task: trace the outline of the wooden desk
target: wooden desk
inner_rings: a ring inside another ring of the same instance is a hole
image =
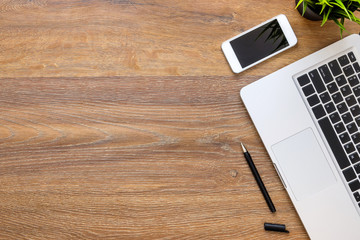
[[[183,0],[175,2],[163,0],[71,1],[62,0],[46,1],[3,0],[0,6],[0,239],[236,239],[307,239],[306,233],[275,171],[239,96],[239,90],[244,86],[339,39],[339,29],[331,22],[321,29],[318,22],[311,22],[302,18],[294,8],[293,1],[270,0],[264,1],[238,1]],[[298,45],[276,57],[236,76],[231,72],[220,49],[220,44],[225,40],[280,13],[287,15],[298,37]],[[240,140],[244,142],[251,153],[278,210],[275,214],[270,213],[244,159],[239,144]],[[262,225],[266,222],[287,223],[290,234],[264,232]],[[347,22],[349,32],[358,32],[358,26]]]

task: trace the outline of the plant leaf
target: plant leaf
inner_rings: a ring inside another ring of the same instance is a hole
[[[297,9],[304,0],[299,0],[295,8]]]
[[[332,8],[329,8],[327,12],[323,17],[323,18],[321,26],[323,26],[327,21],[331,12],[332,12]]]

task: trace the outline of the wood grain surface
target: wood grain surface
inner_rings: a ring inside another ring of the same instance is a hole
[[[269,0],[265,1],[205,0],[194,1],[136,0],[91,0],[87,1],[1,0],[0,6],[0,239],[304,239],[308,238],[299,218],[278,177],[239,96],[239,90],[244,86],[339,39],[339,29],[331,22],[320,28],[320,22],[311,22],[302,18],[294,8],[293,1]],[[280,13],[286,13],[299,41],[297,46],[241,74],[233,75],[220,49],[221,42]],[[242,140],[251,153],[277,209],[275,215],[269,211],[244,159],[239,144]],[[291,234],[264,232],[263,222],[285,223]],[[346,22],[347,34],[359,32],[358,25]]]

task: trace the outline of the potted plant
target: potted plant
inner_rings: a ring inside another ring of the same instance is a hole
[[[360,19],[354,14],[356,11],[360,11],[360,0],[295,0],[296,7],[301,14],[305,17],[311,20],[322,20],[321,27],[329,20],[332,20],[339,26],[341,37],[344,30],[346,30],[344,26],[345,19],[349,19],[349,20],[360,24]]]

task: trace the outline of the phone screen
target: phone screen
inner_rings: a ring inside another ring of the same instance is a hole
[[[282,49],[290,45],[289,44],[277,20],[276,19],[255,29],[231,41],[229,41],[240,63],[243,68],[252,64]]]

